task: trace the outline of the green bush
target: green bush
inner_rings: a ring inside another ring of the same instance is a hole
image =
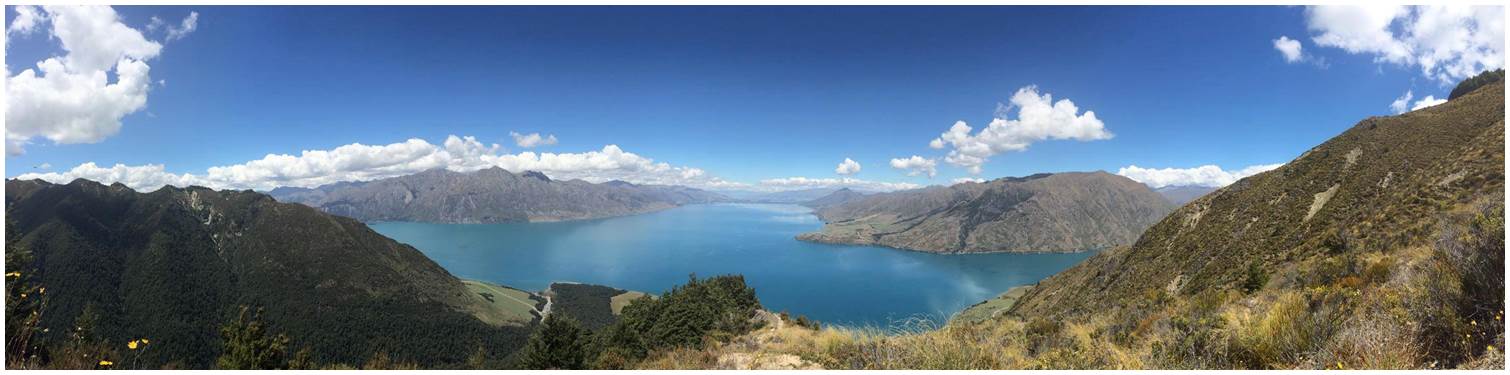
[[[288,368],[287,350],[289,339],[286,335],[269,333],[261,319],[262,309],[258,308],[254,312],[243,305],[237,319],[222,327],[221,331],[223,352],[216,362],[218,369],[240,369],[263,370]]]
[[[1486,71],[1478,75],[1463,81],[1456,86],[1450,93],[1448,99],[1451,100],[1471,92],[1487,84],[1503,80],[1505,72],[1502,68],[1494,71]]]
[[[530,336],[520,355],[520,366],[526,369],[585,369],[587,364],[587,348],[590,332],[583,328],[575,319],[560,313],[554,313],[547,316],[539,329]]]
[[[1268,273],[1263,271],[1256,262],[1248,265],[1244,281],[1242,287],[1245,293],[1252,293],[1261,289],[1268,283],[1269,277]]]
[[[725,338],[745,333],[751,329],[750,317],[760,306],[753,289],[747,286],[742,276],[732,275],[700,279],[690,276],[687,284],[676,287],[657,298],[641,297],[623,308],[618,321],[605,328],[596,340],[595,361],[600,368],[622,368],[642,359],[653,351],[682,347],[702,349],[706,338]]]

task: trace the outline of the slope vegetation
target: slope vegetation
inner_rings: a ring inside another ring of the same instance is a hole
[[[138,366],[153,367],[169,363],[194,368],[209,367],[221,350],[220,326],[234,319],[241,306],[261,307],[271,330],[289,334],[289,348],[310,350],[311,359],[323,363],[361,363],[376,352],[396,360],[432,366],[460,363],[481,347],[500,358],[522,345],[525,329],[487,324],[475,317],[490,309],[484,299],[414,248],[383,237],[356,220],[326,214],[302,205],[279,203],[263,194],[246,191],[218,191],[197,187],[184,189],[168,187],[149,193],[138,193],[120,184],[109,186],[81,179],[63,186],[40,181],[11,181],[6,182],[7,255],[29,253],[31,262],[7,265],[7,269],[45,289],[37,323],[43,341],[61,341],[87,309],[98,313],[98,333],[104,342],[119,343],[149,337],[153,349],[140,353]]]

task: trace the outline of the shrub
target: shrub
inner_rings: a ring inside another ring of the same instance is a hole
[[[1347,315],[1346,307],[1353,305],[1352,296],[1356,296],[1356,291],[1324,288],[1314,288],[1306,291],[1287,291],[1277,298],[1254,326],[1246,327],[1239,341],[1252,355],[1257,365],[1280,368],[1296,366],[1319,351],[1343,325]]]
[[[605,328],[595,347],[598,358],[595,362],[610,368],[632,367],[633,363],[647,357],[651,352],[676,348],[702,349],[708,340],[721,341],[749,331],[752,327],[749,319],[760,306],[753,289],[747,286],[742,276],[732,275],[700,279],[695,276],[689,277],[689,282],[664,293],[657,299],[643,297],[624,307],[618,321]]]
[[[549,314],[536,332],[530,336],[520,355],[520,366],[526,369],[585,369],[587,362],[587,348],[588,332],[574,319],[561,313]]]
[[[1268,273],[1262,270],[1256,262],[1248,265],[1244,280],[1242,287],[1245,293],[1252,293],[1261,289],[1268,283],[1269,277]]]
[[[288,369],[288,364],[286,351],[289,341],[288,336],[281,334],[270,334],[261,318],[262,309],[251,310],[246,306],[242,306],[236,320],[222,327],[221,334],[223,339],[221,356],[215,361],[219,369],[254,369],[258,370],[277,369]]]

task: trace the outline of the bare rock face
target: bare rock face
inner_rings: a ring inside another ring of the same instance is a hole
[[[1072,252],[1130,244],[1142,231],[1173,210],[1174,206],[1147,186],[1126,178],[1103,172],[1041,174],[1020,178],[1004,178],[982,183],[968,183],[873,195],[822,208],[815,213],[827,223],[820,231],[799,235],[797,239],[816,242],[875,245],[938,253],[1029,252]]]
[[[729,200],[718,194],[682,186],[640,185],[619,181],[596,184],[579,180],[559,181],[533,170],[517,174],[496,167],[472,172],[459,172],[437,169],[411,175],[358,183],[339,183],[311,189],[282,188],[269,192],[281,201],[305,204],[329,213],[369,221],[408,221],[450,223],[487,223],[589,219],[637,214],[675,207],[686,204],[718,202]]]

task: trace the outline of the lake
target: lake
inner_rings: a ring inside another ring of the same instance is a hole
[[[384,235],[416,247],[458,277],[488,281],[527,290],[542,290],[555,281],[574,281],[656,293],[686,282],[689,275],[741,274],[756,291],[761,303],[769,310],[807,316],[829,324],[888,327],[909,318],[923,317],[940,320],[1013,287],[1032,283],[1067,268],[1093,254],[1089,252],[1065,254],[998,254],[942,255],[878,247],[820,244],[794,240],[797,234],[819,229],[823,223],[804,206],[773,204],[710,204],[687,206],[636,216],[569,222],[489,224],[374,223],[371,227]]]

